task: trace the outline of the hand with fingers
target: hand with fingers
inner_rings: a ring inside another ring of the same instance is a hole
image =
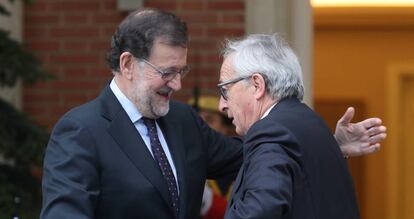
[[[376,152],[380,149],[380,144],[386,137],[386,127],[382,125],[381,119],[377,118],[369,118],[360,122],[354,123],[350,123],[354,115],[355,111],[353,107],[349,107],[341,118],[338,120],[335,132],[335,137],[345,158],[349,157],[358,156],[364,155]]]

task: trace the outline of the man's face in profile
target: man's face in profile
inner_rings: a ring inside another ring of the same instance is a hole
[[[251,125],[254,121],[252,116],[253,112],[252,102],[254,99],[252,95],[251,89],[255,88],[249,84],[244,80],[238,80],[228,84],[223,87],[226,91],[226,100],[222,95],[220,99],[219,110],[226,113],[229,118],[233,120],[233,124],[235,125],[237,134],[243,136],[246,134]],[[233,64],[234,56],[230,55],[224,59],[220,72],[220,83],[221,83],[233,80],[238,77],[234,68]]]

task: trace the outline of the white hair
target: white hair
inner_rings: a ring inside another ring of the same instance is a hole
[[[237,75],[235,76],[247,77],[255,73],[259,73],[264,77],[266,85],[266,91],[273,99],[278,100],[285,98],[294,96],[301,100],[303,99],[304,91],[304,87],[302,77],[302,71],[297,57],[284,39],[278,34],[254,34],[240,40],[233,41],[229,40],[226,43],[223,53],[224,58],[225,58],[231,55],[234,57],[233,62],[233,66]]]

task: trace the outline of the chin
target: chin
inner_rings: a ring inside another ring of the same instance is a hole
[[[243,128],[241,127],[237,127],[236,125],[236,133],[240,136],[245,136],[247,133],[248,129]]]
[[[235,132],[240,136],[244,136],[245,132],[244,134],[240,129],[236,127],[236,128]]]
[[[169,104],[165,105],[167,106],[160,106],[156,107],[158,106],[152,108],[152,110],[153,114],[154,114],[158,117],[162,117],[166,115],[169,111]]]

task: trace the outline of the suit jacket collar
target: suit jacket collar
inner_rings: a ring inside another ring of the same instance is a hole
[[[282,110],[288,109],[293,106],[301,103],[301,101],[295,97],[286,97],[288,98],[281,99],[269,113],[270,114],[275,114],[277,111]]]
[[[109,87],[107,85],[102,92],[99,98],[101,101],[102,116],[111,122],[107,129],[118,145],[136,167],[147,179],[150,182],[159,190],[160,194],[168,206],[172,205],[168,189],[166,182],[158,165],[151,155],[137,130]],[[182,146],[182,130],[176,127],[180,126],[170,119],[168,113],[166,116],[158,119],[157,121],[165,137],[173,159],[177,172],[178,184],[180,192],[180,218],[182,218],[185,211],[185,203],[186,191],[184,171],[184,150]]]

